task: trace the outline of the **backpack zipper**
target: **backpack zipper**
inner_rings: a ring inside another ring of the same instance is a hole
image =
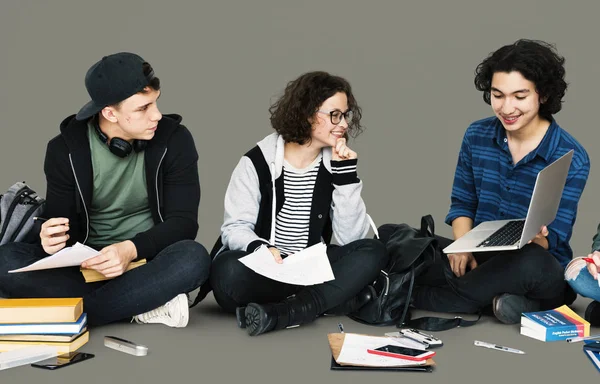
[[[8,209],[5,217],[9,219],[16,207],[16,206],[19,202],[19,198],[22,193],[29,187],[25,186],[21,188],[15,193],[15,198],[11,203],[11,204]],[[4,235],[7,227],[10,220],[5,220],[5,221],[2,226],[2,230],[0,233],[0,240]]]
[[[385,285],[384,296],[387,296],[389,291],[389,277],[388,273],[382,270],[381,271],[384,276],[386,281]]]
[[[36,204],[32,204],[32,206],[26,213],[19,225],[13,233],[10,239],[9,238],[9,242],[13,242],[14,241],[25,224],[33,214],[45,201],[46,200],[42,199]]]

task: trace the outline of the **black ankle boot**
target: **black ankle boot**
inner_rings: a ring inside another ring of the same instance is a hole
[[[250,336],[254,336],[271,331],[299,325],[311,322],[317,317],[316,308],[312,299],[303,299],[296,297],[291,297],[279,303],[271,304],[261,304],[251,303],[246,306],[245,311],[245,323],[247,331]]]
[[[376,292],[373,286],[369,285],[364,288],[355,296],[351,298],[345,302],[327,311],[326,311],[325,315],[332,316],[339,316],[346,315],[352,313],[356,311],[365,305],[370,301],[377,296]]]

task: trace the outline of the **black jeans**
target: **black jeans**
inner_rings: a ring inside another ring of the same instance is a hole
[[[85,311],[90,325],[101,325],[130,318],[161,306],[179,294],[189,292],[198,287],[208,279],[211,260],[205,248],[200,244],[192,240],[183,240],[169,246],[145,264],[111,280],[92,283],[86,283],[78,267],[71,267],[9,274],[7,271],[23,267],[48,256],[39,245],[23,243],[10,243],[0,247],[0,297],[7,298],[82,297]]]
[[[379,240],[364,239],[355,241],[343,246],[328,246],[327,253],[335,278],[331,281],[308,287],[294,285],[276,281],[256,273],[238,260],[249,253],[242,251],[226,251],[218,255],[213,261],[210,278],[214,296],[218,304],[225,310],[229,312],[235,312],[236,307],[244,306],[250,303],[267,304],[281,301],[290,296],[305,290],[314,300],[319,315],[355,296],[366,286],[375,280],[379,272],[387,263],[387,253],[385,247]]]
[[[563,304],[566,285],[563,276],[564,269],[552,254],[537,244],[531,243],[519,250],[495,252],[482,252],[474,253],[478,266],[461,277],[456,277],[451,270],[448,258],[442,253],[440,259],[420,276],[416,280],[412,303],[414,307],[430,311],[456,313],[476,313],[491,305],[494,297],[504,293],[520,295],[539,301],[544,309],[554,308]],[[437,237],[441,249],[452,243],[449,239]]]

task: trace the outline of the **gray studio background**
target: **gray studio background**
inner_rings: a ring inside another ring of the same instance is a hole
[[[135,51],[152,64],[162,83],[161,112],[182,114],[184,124],[192,131],[200,157],[199,168],[202,193],[197,240],[210,249],[219,233],[223,212],[223,197],[231,173],[240,156],[271,131],[267,109],[289,81],[309,70],[324,70],[348,78],[363,109],[365,132],[349,144],[359,155],[358,172],[365,185],[363,197],[376,224],[408,222],[416,226],[423,214],[433,214],[439,235],[451,236],[451,228],[442,222],[448,210],[454,170],[463,134],[470,122],[493,114],[473,85],[474,68],[490,52],[521,37],[542,39],[555,44],[566,60],[568,88],[562,112],[556,115],[557,122],[583,144],[592,159],[591,173],[580,204],[572,242],[575,255],[588,254],[600,217],[595,204],[600,191],[599,158],[595,151],[600,134],[597,127],[598,77],[599,3],[590,1],[284,1],[56,1],[2,0],[0,10],[0,191],[18,180],[25,180],[44,196],[45,188],[43,165],[46,143],[58,133],[59,123],[89,100],[84,84],[85,70],[102,56],[119,51]],[[478,367],[444,366],[444,373],[455,372],[454,379],[473,382],[495,365],[492,360]],[[257,360],[269,365],[278,341],[285,342],[285,335],[246,345],[249,354],[260,353],[271,357]],[[324,370],[321,380],[367,380],[365,374],[343,375]],[[216,334],[213,339],[200,339],[188,353],[194,355],[201,349],[220,344]],[[590,377],[594,372],[578,349],[574,357],[560,357],[577,361]],[[445,375],[412,375],[410,380],[445,382]],[[204,366],[214,366],[208,377],[215,379],[219,360],[210,361],[211,352],[204,352]],[[295,341],[308,354],[327,345],[303,345],[299,338]],[[216,317],[229,323],[224,329],[240,338],[231,318]],[[202,367],[189,366],[189,377],[202,377]],[[249,377],[222,366],[229,374],[250,381],[262,379]],[[278,381],[278,365],[273,364],[273,381]],[[536,376],[523,364],[523,374]],[[523,340],[511,329],[512,340]],[[201,328],[208,333],[203,319],[198,319]],[[489,329],[505,332],[492,323]],[[177,354],[169,357],[174,361],[183,358]],[[318,367],[306,366],[306,371],[315,371]],[[518,360],[502,355],[506,362]],[[285,378],[291,382],[300,377]]]

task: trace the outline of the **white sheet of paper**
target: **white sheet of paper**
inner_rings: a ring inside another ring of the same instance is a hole
[[[339,363],[383,367],[387,367],[413,365],[421,365],[426,364],[426,360],[420,361],[415,361],[367,353],[367,349],[373,349],[381,347],[385,345],[396,345],[408,347],[412,347],[401,342],[393,338],[372,336],[347,333],[344,337],[344,341],[339,355],[336,361]]]
[[[8,271],[10,273],[14,273],[66,267],[79,266],[84,261],[100,254],[99,252],[78,242],[72,246],[64,248],[58,252],[52,255],[42,259],[25,267],[19,269]]]
[[[285,258],[281,264],[275,262],[272,254],[267,247],[261,247],[256,251],[238,260],[257,273],[277,281],[297,285],[301,285],[306,286],[318,284],[335,279],[326,252],[326,246],[322,243],[318,243],[299,252]]]

